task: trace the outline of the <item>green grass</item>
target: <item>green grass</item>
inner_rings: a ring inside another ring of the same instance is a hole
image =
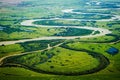
[[[0,76],[1,80],[17,80],[15,79],[20,80],[29,80],[27,79],[32,80],[106,80],[104,79],[109,80],[119,80],[120,78],[119,74],[108,74],[104,73],[100,74],[92,74],[88,75],[76,76],[67,76],[53,75],[42,74],[33,72],[22,68],[16,68],[12,67],[14,68],[0,68]]]
[[[120,58],[120,45],[119,47],[120,43],[120,42],[115,44],[109,44],[105,43],[101,44],[97,43],[99,44],[95,43],[96,44],[92,43],[86,43],[88,44],[81,42],[74,42],[66,44],[66,46],[62,46],[68,48],[68,49],[79,50],[85,49],[88,50],[95,52],[101,53],[102,54],[106,56],[110,61],[110,65],[104,70],[102,71],[105,73],[113,73],[111,72],[116,73],[120,73],[120,68],[119,67],[120,63],[119,65],[120,61],[119,58],[120,60],[119,56]],[[105,52],[110,48],[113,47],[114,47],[118,49],[119,51],[119,53],[115,55],[114,56],[109,54],[110,53]]]
[[[66,31],[65,31],[55,34],[55,36],[82,36],[91,34],[93,31],[93,30],[84,29],[74,28],[66,28]]]
[[[54,48],[54,49],[42,52],[35,52],[30,54],[26,54],[18,56],[15,56],[7,58],[4,61],[3,59],[3,64],[1,65],[5,66],[14,65],[18,66],[20,65],[24,67],[25,66],[29,67],[27,68],[34,71],[38,70],[37,71],[39,72],[48,73],[56,74],[71,75],[85,74],[90,72],[89,71],[91,72],[91,69],[93,72],[95,67],[96,68],[100,66],[99,64],[101,63],[98,58],[99,57],[94,57],[94,56],[86,52],[79,51],[75,51],[62,48],[58,47],[59,48]]]
[[[99,62],[98,60],[94,58],[90,55],[87,55],[89,54],[85,52],[75,51],[70,50],[62,48],[56,48],[51,51],[47,53],[55,53],[58,55],[54,56],[46,62],[42,64],[35,65],[35,66],[37,69],[41,69],[45,71],[51,72],[55,73],[53,72],[59,73],[68,74],[72,73],[71,74],[82,72],[88,70],[89,70],[98,66]]]
[[[90,42],[91,44],[91,42],[96,43],[108,43],[113,42],[118,40],[117,37],[113,36],[108,35],[110,36],[105,35],[107,36],[103,36],[92,38],[82,38],[78,39],[80,38],[76,39],[76,41],[86,42]]]
[[[97,43],[87,43],[81,42],[77,41],[79,42],[73,42],[66,44],[65,43],[65,47],[67,47],[72,49],[81,50],[79,49],[84,49],[92,51],[102,53],[100,54],[108,55],[109,56],[107,52],[106,52],[110,47],[114,47],[118,49],[120,49],[119,44],[120,46],[120,42],[116,44],[102,43],[101,44]],[[63,46],[64,46],[64,45],[63,44]]]
[[[23,31],[17,32],[16,30],[8,34],[7,32],[8,28],[6,31],[0,31],[0,41],[10,40],[14,40],[30,38],[35,38],[45,36],[51,36],[57,33],[59,33],[65,31],[65,29],[47,28],[40,28],[20,26],[21,21],[28,19],[48,18],[52,18],[61,17],[65,16],[65,14],[61,12],[61,10],[74,8],[75,9],[84,9],[81,11],[86,12],[92,12],[107,13],[120,15],[120,11],[118,10],[112,10],[114,9],[99,11],[101,10],[91,11],[88,9],[97,8],[101,8],[97,6],[84,5],[88,1],[80,0],[55,0],[51,1],[47,0],[42,0],[41,2],[37,2],[41,0],[26,0],[22,2],[22,3],[14,5],[8,4],[3,4],[0,2],[1,7],[0,10],[0,25],[3,27],[10,28],[8,32],[14,28],[18,29],[22,27]],[[109,41],[113,40],[116,38],[113,36],[100,36],[102,37],[92,38],[80,39],[75,40],[71,43],[66,44],[69,49],[73,49],[72,52],[78,53],[79,56],[80,54],[76,51],[73,51],[75,50],[87,49],[88,50],[99,53],[106,56],[109,59],[110,63],[106,68],[96,73],[91,74],[87,75],[73,76],[53,75],[55,76],[49,74],[37,73],[27,69],[15,67],[0,67],[0,80],[49,80],[119,80],[120,78],[120,42],[113,44],[109,44]],[[120,38],[120,28],[119,21],[102,22],[98,21],[94,22],[89,21],[87,22],[80,22],[80,24],[76,20],[75,25],[77,24],[82,26],[88,26],[104,28],[108,29],[112,31],[112,34],[116,35]],[[45,58],[43,59],[41,60],[44,62],[44,59],[45,59],[49,61],[50,60],[47,58],[50,51],[46,51],[41,54],[41,52],[36,52],[35,55],[32,53],[24,56],[20,56],[19,61],[22,60],[29,65],[33,62],[36,63],[40,59],[39,56]],[[9,45],[5,47],[4,46],[0,47],[0,57],[3,57],[9,55],[16,54],[20,54],[25,50],[19,44],[15,44],[13,45]],[[107,53],[106,50],[111,47],[115,47],[115,48],[119,49],[119,53],[115,55],[114,56]],[[65,57],[60,59],[62,62],[65,58],[68,58],[67,53],[72,50],[65,49],[66,52],[61,52]],[[113,3],[117,1],[118,2],[120,1],[116,0],[100,0],[103,2],[109,2]],[[67,17],[72,17],[70,16],[77,18],[85,17],[83,16],[75,15],[71,15]],[[62,21],[66,24],[71,23],[72,25],[72,22]],[[75,54],[71,53],[70,54],[73,54],[73,57],[80,57]],[[103,44],[101,43],[93,43],[95,42],[108,42]],[[53,61],[56,56],[49,58]],[[94,16],[94,18],[99,19],[99,17],[98,16]],[[30,30],[34,32],[32,32],[24,31],[26,30]],[[61,55],[56,53],[59,57],[63,55]],[[78,42],[80,41],[88,41],[86,42]],[[78,60],[74,58],[76,63]],[[45,65],[49,62],[43,63]],[[58,57],[56,60],[59,62]],[[61,49],[59,48],[59,50],[63,50]],[[56,64],[55,61],[54,64]],[[86,18],[88,17],[87,15]],[[53,51],[54,52],[55,48]]]
[[[25,28],[25,29],[21,31],[19,28],[19,31],[13,31],[13,29],[8,29],[12,31],[10,32],[9,30],[10,33],[9,34],[3,31],[0,31],[0,36],[1,34],[0,39],[0,41],[12,40],[16,40],[30,38],[36,38],[46,36],[51,36],[60,32],[62,32],[66,30],[62,28]],[[28,30],[28,31],[24,31],[24,30]],[[27,32],[29,31],[30,29],[30,32]]]
[[[11,76],[16,77],[20,77],[24,76],[25,77],[32,77],[37,76],[46,77],[51,76],[53,75],[43,74],[39,73],[28,70],[23,68],[15,67],[3,67],[5,68],[0,68],[0,76],[5,77],[6,76],[10,77]]]
[[[60,43],[64,42],[64,40],[40,40],[38,41],[32,41],[21,43],[17,43],[19,44],[24,48],[24,52],[29,52],[33,51],[42,50],[48,48],[48,43],[50,47],[52,47]]]
[[[64,42],[64,40],[40,40],[38,41],[32,41],[20,43],[8,45],[4,45],[4,44],[0,46],[0,57],[3,57],[9,55],[15,54],[19,54],[27,52],[35,51],[42,50],[48,48],[48,43],[50,47],[52,47],[60,43]]]
[[[24,51],[24,49],[21,45],[17,44],[11,44],[13,45],[1,46],[0,47],[0,58],[5,56],[15,54],[19,54]]]
[[[80,19],[91,20],[95,19],[94,20],[109,19],[112,17],[109,15],[105,16],[105,15],[91,14],[79,14],[69,13],[65,13],[62,18],[67,18],[74,19],[72,18],[76,19]],[[80,12],[81,12],[81,11],[80,10]]]

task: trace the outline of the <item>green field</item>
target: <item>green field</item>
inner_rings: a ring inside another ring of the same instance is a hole
[[[119,80],[120,78],[120,21],[120,1],[118,0],[78,0],[20,0],[0,0],[0,80],[58,80]],[[85,28],[78,28],[80,27],[85,27],[100,28],[109,30],[111,33],[99,36],[98,35],[104,33],[98,30],[93,30]],[[36,20],[31,23],[29,21],[26,25],[22,25],[21,23],[28,20]],[[75,36],[84,36],[82,37],[77,37]],[[94,35],[96,37],[90,37]],[[35,25],[28,25],[33,24]]]
[[[62,48],[55,48],[55,49],[47,51],[48,52],[41,52],[41,53],[39,52],[26,55],[23,55],[19,57],[17,56],[13,58],[12,57],[7,60],[6,59],[4,63],[2,64],[5,65],[10,65],[8,64],[12,65],[19,64],[22,66],[28,66],[36,70],[38,70],[38,73],[41,70],[46,73],[59,74],[68,75],[66,74],[71,75],[78,75],[83,73],[86,74],[91,72],[89,71],[97,71],[93,68],[96,68],[102,65],[99,64],[101,63],[100,58],[93,53],[87,52],[89,53],[84,52],[80,51],[82,52],[69,50]],[[64,51],[65,53],[62,52]],[[85,63],[87,64],[84,64]],[[89,66],[90,65],[92,66]]]

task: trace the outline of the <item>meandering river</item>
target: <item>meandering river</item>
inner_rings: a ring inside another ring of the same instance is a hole
[[[6,45],[13,44],[17,43],[30,41],[39,40],[45,40],[60,39],[68,39],[83,38],[89,38],[93,37],[104,36],[104,35],[112,33],[112,32],[107,29],[102,28],[98,28],[85,26],[48,26],[42,25],[32,24],[36,21],[45,20],[58,20],[56,19],[61,20],[74,20],[72,21],[76,20],[81,21],[81,19],[71,19],[57,18],[54,18],[50,19],[39,19],[27,20],[23,20],[25,21],[21,22],[21,25],[25,26],[29,26],[42,27],[51,27],[49,28],[54,27],[62,27],[77,28],[86,29],[93,30],[93,32],[91,34],[83,36],[64,36],[66,37],[60,36],[52,36],[46,37],[48,36],[42,37],[31,39],[25,39],[21,40],[9,41],[4,41],[0,42],[0,45],[4,45],[2,44]],[[120,16],[116,15],[112,15],[114,16],[109,19],[105,19],[97,20],[94,21],[107,21],[120,20]],[[86,13],[77,12],[73,12],[73,9],[65,9],[67,10],[62,10],[62,12],[67,13],[73,13],[80,14],[84,14]],[[101,33],[97,34],[93,35],[93,34],[95,31],[99,31]],[[106,14],[101,14],[104,15],[108,15]]]
[[[12,41],[6,41],[0,42],[0,45],[4,44],[5,45],[13,44],[17,43],[30,41],[41,40],[46,40],[59,39],[69,39],[82,38],[89,38],[94,37],[103,36],[112,32],[107,29],[101,28],[90,27],[86,26],[46,26],[33,24],[34,21],[43,20],[52,20],[50,19],[37,19],[35,20],[26,20],[21,23],[21,25],[26,26],[31,26],[44,27],[63,27],[76,28],[87,29],[101,32],[98,34],[93,35],[94,32],[91,34],[83,36],[66,36],[64,37],[60,36],[56,36],[42,37],[31,39],[27,39]]]

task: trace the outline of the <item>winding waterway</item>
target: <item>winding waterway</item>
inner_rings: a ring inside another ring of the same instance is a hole
[[[16,40],[14,41],[4,41],[0,42],[0,45],[4,45],[2,44],[6,45],[13,44],[17,43],[30,41],[39,40],[45,40],[60,39],[68,39],[83,38],[89,38],[93,37],[104,36],[104,35],[112,33],[112,32],[107,29],[102,28],[98,28],[85,26],[50,26],[40,25],[32,24],[36,21],[38,21],[42,20],[40,21],[45,20],[70,20],[75,21],[73,20],[81,21],[81,19],[71,19],[57,18],[54,18],[50,19],[39,19],[27,20],[23,20],[25,21],[21,22],[21,25],[25,26],[29,26],[42,27],[51,27],[49,28],[54,27],[62,27],[77,28],[86,29],[93,30],[93,33],[88,35],[82,36],[64,36],[66,37],[60,36],[51,36],[47,37],[46,35],[46,37],[42,37],[31,39]],[[105,19],[97,20],[94,21],[109,21],[120,20],[120,16],[116,15],[112,15],[114,16],[109,19]],[[65,9],[67,10],[62,10],[62,12],[67,13],[72,13],[81,14],[81,13],[82,12],[76,12],[72,11],[75,9]],[[99,31],[101,33],[97,34],[93,35],[93,34],[95,31]],[[106,14],[101,14],[104,15],[108,15]],[[86,13],[82,13],[83,14],[84,14]]]
[[[108,22],[109,21],[120,20],[120,16],[118,15],[111,15],[113,16],[109,19],[102,19],[98,20],[90,19],[75,19],[73,20],[84,21],[101,21],[99,22],[107,21]],[[76,9],[66,9],[61,11],[64,13],[68,13],[81,14],[94,14],[106,16],[110,16],[110,14],[97,13],[89,13],[77,12],[73,11]],[[69,20],[70,20],[70,19],[69,18]]]
[[[64,36],[66,37],[59,36],[55,36],[43,37],[31,39],[18,40],[14,41],[6,41],[0,42],[0,45],[4,44],[5,45],[13,44],[17,43],[30,41],[41,40],[46,40],[59,39],[69,39],[82,38],[89,38],[94,37],[103,36],[112,32],[107,29],[99,28],[84,26],[46,26],[33,24],[33,22],[40,20],[52,20],[50,19],[38,19],[36,20],[26,20],[21,23],[21,25],[26,26],[30,26],[43,27],[51,27],[49,28],[54,27],[65,27],[74,28],[78,28],[85,29],[94,30],[94,32],[91,34],[83,36]],[[93,35],[93,34],[96,30],[97,31],[101,32],[98,34]]]
[[[36,21],[49,20],[58,20],[56,19],[60,20],[58,19],[62,20],[60,19],[65,20],[75,20],[82,21],[82,19],[71,19],[57,18],[54,18],[50,19],[38,19],[30,20],[26,20],[22,22],[21,21],[21,25],[29,27],[29,26],[42,27],[47,27],[51,28],[58,27],[63,27],[67,28],[65,27],[74,28],[84,29],[93,30],[93,32],[91,34],[83,36],[64,36],[66,37],[60,36],[51,36],[47,37],[46,35],[46,37],[42,37],[31,39],[27,39],[12,41],[6,41],[0,42],[0,45],[4,45],[2,44],[6,45],[13,44],[17,43],[30,41],[41,40],[45,40],[60,39],[68,39],[83,38],[89,38],[101,36],[105,36],[104,35],[112,33],[112,32],[107,29],[101,28],[92,27],[84,26],[50,26],[40,25],[32,24]],[[97,57],[99,58],[100,62],[99,67],[101,68],[96,67],[98,68],[94,68],[94,70],[89,71],[91,70],[89,70],[85,72],[79,73],[76,74],[84,74],[93,73],[105,68],[109,63],[109,62],[106,57],[105,57],[102,55],[98,54]],[[96,21],[113,21],[117,19],[118,20],[120,20],[120,16],[116,15],[112,15],[114,16],[109,19],[108,19],[94,20]],[[90,13],[85,13],[77,12],[73,12],[73,9],[70,9],[66,10],[61,11],[65,13],[69,13],[84,14],[92,14]],[[28,53],[24,53],[22,54],[18,54],[6,56],[0,59],[0,65],[2,65],[2,60],[4,60],[6,58],[13,56],[17,56],[25,54],[29,54]],[[101,33],[97,34],[93,34],[96,32],[94,31],[98,31]],[[60,45],[61,45],[61,43],[55,46],[53,47],[56,47]],[[48,49],[51,49],[51,47],[48,47]],[[99,14],[102,15],[107,15],[105,14]],[[44,72],[47,73],[52,73],[50,72]],[[57,74],[61,74],[59,73],[54,73]],[[97,3],[98,5],[101,3]],[[75,74],[77,73],[73,74],[73,75],[77,75]],[[94,57],[94,54],[90,54],[93,55]],[[97,54],[96,52],[95,55]],[[70,73],[69,75],[71,75]]]

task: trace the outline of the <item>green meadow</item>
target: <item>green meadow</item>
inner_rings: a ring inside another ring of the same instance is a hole
[[[120,78],[120,20],[120,14],[119,10],[120,6],[120,1],[116,0],[97,0],[95,1],[89,0],[35,0],[0,0],[0,80],[58,80],[119,80]],[[76,28],[78,27],[88,27],[106,29],[112,33],[107,33],[102,36],[103,31],[85,28]],[[29,21],[24,25],[20,24],[25,21]],[[32,22],[28,20],[36,20]],[[76,36],[84,36],[82,37],[78,37]],[[96,37],[90,37],[94,35]]]

